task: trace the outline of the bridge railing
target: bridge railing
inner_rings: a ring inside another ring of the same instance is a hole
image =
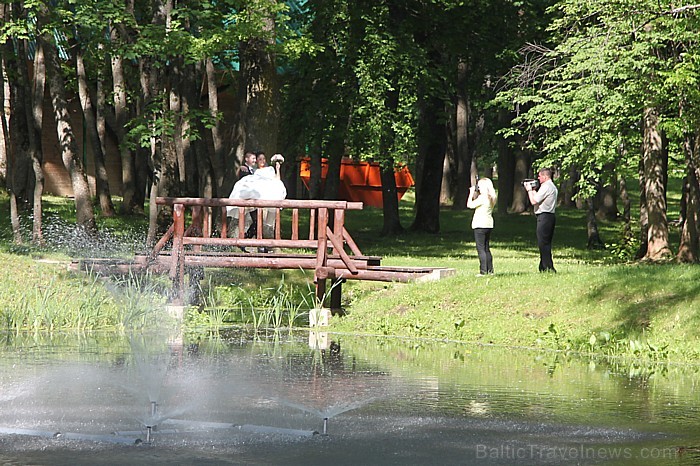
[[[154,262],[168,244],[172,244],[169,273],[181,294],[184,287],[186,255],[201,252],[203,247],[229,248],[233,250],[237,248],[274,248],[278,250],[304,249],[313,251],[315,258],[314,268],[317,297],[325,294],[325,280],[332,277],[333,273],[328,266],[330,255],[338,258],[350,274],[357,274],[358,266],[354,258],[363,254],[345,227],[345,211],[350,210],[361,210],[364,205],[360,202],[310,200],[246,200],[219,198],[158,197],[155,202],[161,206],[171,206],[173,213],[173,222],[151,251],[148,260]],[[253,208],[259,225],[254,238],[245,238],[246,217]],[[238,209],[237,226],[235,236],[229,237],[229,226],[226,217],[227,209]],[[214,209],[220,209],[222,221],[217,235],[212,223]],[[263,228],[264,219],[275,218],[273,230]],[[269,256],[260,259],[261,265],[275,266],[275,261]],[[301,228],[304,218],[308,218],[308,230],[302,233]],[[282,210],[289,210],[292,214],[283,216],[289,223],[283,224]],[[307,261],[304,268],[310,268]],[[275,258],[280,260],[280,253]]]

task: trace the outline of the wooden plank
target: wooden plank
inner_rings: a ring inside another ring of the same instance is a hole
[[[222,221],[221,222],[221,233],[220,237],[225,239],[228,235],[228,221],[227,212],[225,207],[221,207],[220,209],[220,213]]]
[[[328,209],[322,208],[318,210],[318,240],[316,258],[317,256],[317,262],[316,267],[319,268],[326,266],[327,252],[327,231]]]
[[[245,238],[212,238],[190,237],[183,237],[183,243],[187,245],[202,245],[216,247],[251,247],[255,248],[259,247],[282,248],[305,249],[316,249],[318,241],[308,240],[267,239]]]
[[[295,240],[299,239],[299,232],[298,234],[299,226],[299,209],[293,209],[292,212],[292,225],[291,240]]]
[[[339,240],[337,236],[332,233],[328,227],[327,229],[327,235],[334,247],[336,252],[340,257],[348,269],[353,273],[357,273],[357,268],[353,262],[353,261],[344,250],[343,247],[342,240]]]
[[[175,227],[173,223],[161,238],[156,244],[149,255],[149,257],[155,258],[160,252],[167,243],[173,236]]]
[[[334,247],[337,247],[336,243],[340,242],[340,248],[344,250],[344,242],[343,238],[342,233],[344,227],[345,211],[343,210],[334,210],[333,213],[333,225],[332,234],[337,235],[336,237],[339,241],[333,242]]]
[[[276,209],[275,216],[275,230],[274,234],[276,239],[280,239],[281,237],[281,209]]]
[[[241,268],[239,267],[288,269],[299,269],[312,270],[316,269],[316,257],[312,255],[297,255],[266,253],[242,253],[222,255],[209,255],[201,253],[190,253],[185,255],[185,266],[193,265],[206,267]],[[327,266],[333,268],[346,269],[345,263],[339,259],[328,259]],[[357,270],[368,269],[374,267],[362,261],[355,261],[354,265]],[[163,264],[170,264],[170,255],[162,254],[154,261]],[[135,263],[145,263],[140,257],[136,256]]]
[[[183,204],[177,204],[173,206],[173,223],[174,227],[173,242],[173,252],[171,261],[170,274],[176,288],[176,296],[175,300],[177,305],[184,300],[184,248],[183,239],[185,227],[184,208]]]
[[[316,293],[316,299],[319,306],[323,307],[325,297],[327,280],[322,276],[326,273],[322,272],[327,266],[327,237],[326,233],[328,222],[328,208],[317,208],[318,217],[317,221],[318,243],[316,253],[315,279]]]
[[[312,240],[316,239],[315,230],[317,211],[312,209],[311,211],[310,209],[309,224],[309,229],[308,240]]]
[[[345,228],[343,225],[342,232],[343,238],[354,255],[358,256],[362,256],[363,255],[361,251],[349,233]]]
[[[271,207],[309,209],[316,209],[320,208],[331,209],[356,210],[363,210],[363,202],[334,201],[318,200],[270,200],[215,198],[168,197],[157,197],[155,202],[159,205],[170,205],[181,204],[187,206],[207,206],[212,207],[233,206],[257,208],[264,207]]]
[[[243,207],[239,207],[238,209],[239,213],[238,218],[238,238],[244,238],[246,232],[245,223],[245,216],[250,214],[245,212],[245,208]]]

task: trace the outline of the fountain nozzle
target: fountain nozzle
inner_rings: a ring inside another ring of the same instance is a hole
[[[327,431],[328,417],[324,417],[323,420],[323,424],[322,435],[327,435]]]
[[[145,426],[146,430],[146,437],[145,444],[151,444],[152,440],[152,435],[154,428],[156,428],[157,402],[155,401],[151,401],[151,416],[150,423]]]

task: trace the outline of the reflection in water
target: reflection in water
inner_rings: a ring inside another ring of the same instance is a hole
[[[53,464],[101,464],[92,454],[103,451],[103,464],[225,462],[279,464],[429,464],[516,464],[693,464],[699,456],[697,374],[677,368],[660,370],[598,365],[558,355],[451,344],[355,337],[312,332],[264,341],[240,337],[189,342],[153,335],[110,340],[84,339],[12,341],[0,349],[0,461],[10,463]]]

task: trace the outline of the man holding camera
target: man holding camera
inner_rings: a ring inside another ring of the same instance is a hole
[[[539,272],[556,272],[553,264],[552,253],[552,242],[555,225],[555,212],[558,195],[558,191],[552,180],[552,171],[548,168],[542,168],[538,173],[539,189],[533,189],[532,185],[528,183],[524,184],[526,190],[530,201],[533,205],[537,220],[536,236],[540,255]]]

